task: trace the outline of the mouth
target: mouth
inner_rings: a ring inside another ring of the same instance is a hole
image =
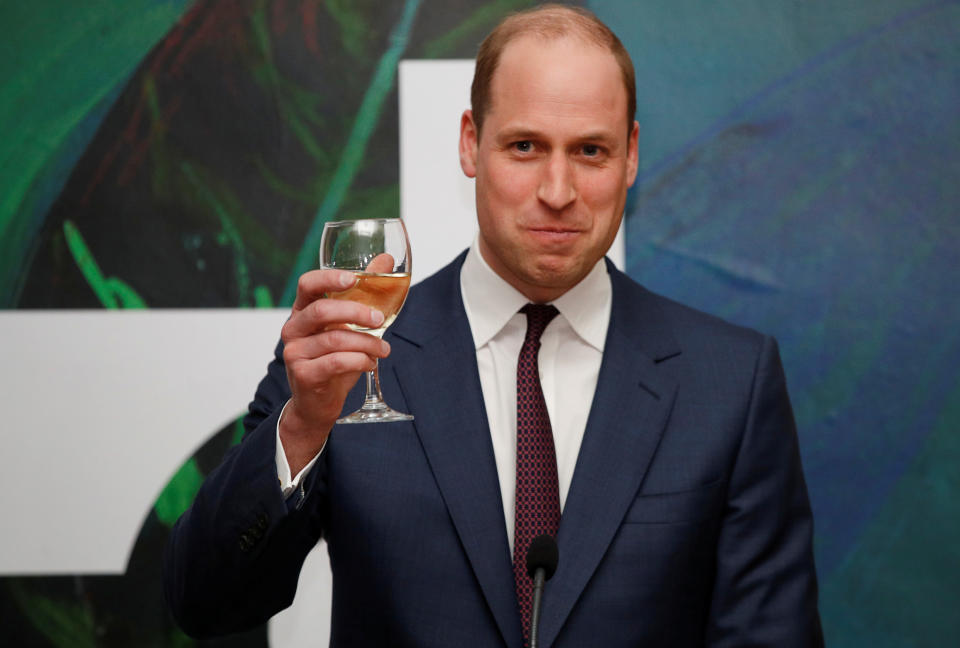
[[[551,244],[559,244],[571,242],[583,232],[577,229],[553,226],[547,227],[533,227],[527,228],[527,232],[535,239],[544,243]]]

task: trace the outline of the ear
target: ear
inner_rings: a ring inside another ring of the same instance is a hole
[[[460,163],[463,171],[466,176],[472,178],[476,177],[477,171],[477,156],[479,135],[476,128],[473,118],[472,111],[468,109],[462,114],[460,127],[459,150]]]
[[[639,160],[638,144],[639,124],[637,121],[633,121],[633,126],[628,139],[627,168],[627,173],[628,187],[634,184],[638,170]]]

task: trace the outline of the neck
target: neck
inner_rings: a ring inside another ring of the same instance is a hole
[[[562,296],[584,278],[580,277],[570,285],[560,286],[538,285],[523,280],[512,273],[501,263],[499,258],[489,248],[481,236],[479,240],[479,251],[481,256],[492,271],[528,299],[531,303],[542,304],[551,302]]]

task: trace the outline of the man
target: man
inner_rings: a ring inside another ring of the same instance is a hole
[[[469,109],[461,118],[460,155],[463,172],[476,179],[478,236],[471,250],[412,290],[406,306],[388,333],[388,342],[340,328],[346,322],[377,326],[383,315],[355,303],[322,299],[354,281],[349,275],[323,270],[304,274],[275,359],[251,406],[245,439],[210,477],[174,531],[167,555],[166,595],[186,631],[205,636],[253,626],[290,603],[304,556],[321,536],[327,540],[334,580],[331,645],[523,646],[530,588],[517,564],[534,528],[556,535],[561,561],[544,594],[540,639],[543,646],[820,646],[812,548],[812,523],[784,378],[774,340],[655,297],[603,260],[618,228],[638,160],[632,64],[616,37],[587,11],[551,6],[509,18],[483,42]],[[412,422],[334,428],[336,417],[355,406],[357,377],[389,354],[381,379],[390,404],[416,415]],[[547,328],[530,336],[537,320]]]

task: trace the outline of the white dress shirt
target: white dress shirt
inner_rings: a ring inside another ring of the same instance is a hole
[[[570,486],[598,378],[610,315],[612,290],[605,264],[602,258],[583,280],[552,303],[560,311],[543,332],[538,360],[542,388],[553,432],[557,459],[560,507],[562,512]],[[494,272],[482,257],[475,239],[462,266],[460,278],[464,305],[476,349],[479,374],[498,474],[508,540],[512,554],[515,522],[516,438],[516,376],[519,353],[526,333],[526,316],[518,312],[529,300]],[[279,437],[278,423],[276,450],[277,470],[284,496],[290,496],[314,464],[317,456],[292,479]]]
[[[552,303],[560,312],[543,331],[538,360],[542,388],[553,432],[557,459],[560,507],[562,512],[570,486],[598,378],[611,310],[611,285],[604,261],[600,260],[582,281]],[[516,475],[516,378],[518,358],[526,332],[526,316],[517,311],[530,301],[494,272],[482,257],[475,241],[465,260],[460,277],[464,306],[474,340],[480,378],[499,480],[508,539],[512,553],[514,540]]]

